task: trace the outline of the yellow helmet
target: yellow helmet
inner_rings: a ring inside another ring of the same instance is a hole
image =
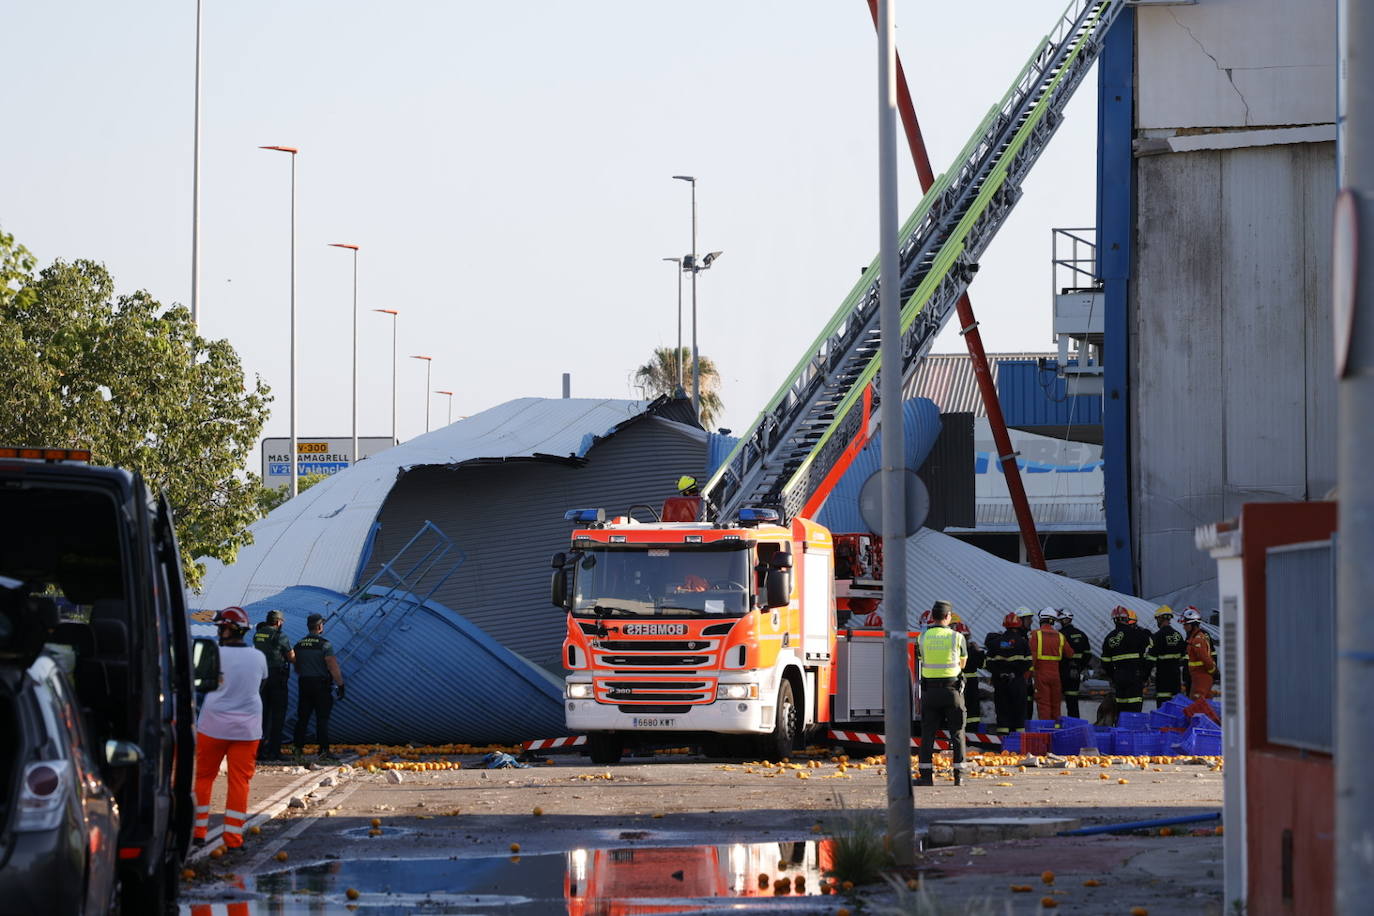
[[[698,483],[695,477],[688,475],[682,475],[677,482],[677,488],[680,493],[697,487]]]
[[[1174,614],[1172,607],[1168,605],[1162,605],[1153,613],[1156,618],[1163,616],[1168,616],[1172,617]]]

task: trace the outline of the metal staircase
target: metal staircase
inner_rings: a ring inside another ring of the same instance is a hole
[[[356,672],[404,621],[428,600],[460,566],[466,555],[432,522],[426,521],[410,540],[364,584],[353,592],[345,602],[327,616],[327,622],[336,622],[350,633],[338,654],[339,664],[349,663],[349,669]]]
[[[993,107],[957,158],[952,169],[939,177],[899,232],[903,344],[902,378],[909,378],[927,352],[978,267],[977,261],[1021,195],[1021,184],[1061,123],[1065,106],[1100,53],[1107,32],[1127,0],[1072,0],[998,105]],[[787,519],[795,517],[864,428],[879,395],[874,380],[879,369],[879,264],[876,258],[787,379],[704,488],[722,518],[732,518],[744,505],[777,507]]]

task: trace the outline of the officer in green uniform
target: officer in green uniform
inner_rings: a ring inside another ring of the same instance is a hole
[[[918,660],[921,690],[921,745],[919,751],[919,774],[913,785],[933,786],[933,754],[937,733],[942,728],[948,732],[953,753],[955,785],[961,784],[965,753],[965,706],[963,670],[968,660],[968,650],[964,635],[949,627],[952,607],[948,601],[936,601],[931,610],[931,626],[920,636]]]
[[[309,634],[295,645],[295,663],[298,675],[298,703],[293,738],[294,752],[297,759],[301,759],[306,728],[312,713],[316,721],[316,736],[320,751],[320,762],[336,762],[331,752],[328,727],[334,699],[330,691],[331,680],[336,687],[337,700],[345,699],[344,681],[331,643],[322,636],[324,618],[318,614],[311,614],[307,619]]]
[[[282,631],[284,616],[280,610],[273,609],[268,612],[265,621],[258,624],[253,639],[253,646],[263,653],[267,660],[268,675],[260,687],[263,711],[262,730],[263,736],[257,755],[257,760],[267,762],[280,760],[282,756],[280,752],[288,694],[290,667],[296,657],[288,638]]]

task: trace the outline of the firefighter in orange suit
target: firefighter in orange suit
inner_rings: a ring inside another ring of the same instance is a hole
[[[1187,637],[1187,657],[1189,673],[1191,677],[1190,696],[1194,699],[1210,699],[1215,675],[1217,670],[1208,635],[1203,629],[1200,613],[1194,607],[1184,611],[1182,617]]]
[[[1030,635],[1030,647],[1035,686],[1035,698],[1038,717],[1043,720],[1059,719],[1062,700],[1061,662],[1074,656],[1074,651],[1066,637],[1055,628],[1054,624],[1058,617],[1057,611],[1051,607],[1046,607],[1039,613],[1040,627]]]
[[[248,615],[239,607],[230,607],[217,612],[214,619],[218,629],[221,678],[218,688],[208,693],[197,720],[195,775],[196,814],[193,833],[195,845],[203,845],[206,839],[213,786],[223,760],[228,757],[228,784],[223,830],[224,845],[232,850],[242,848],[251,778],[255,772],[256,755],[262,732],[262,703],[259,689],[268,676],[266,656],[243,641],[249,627]]]

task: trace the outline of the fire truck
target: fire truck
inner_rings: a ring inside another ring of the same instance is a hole
[[[606,519],[603,509],[570,510],[571,549],[553,556],[552,602],[568,611],[564,648],[566,722],[570,731],[586,734],[589,754],[595,763],[616,763],[626,747],[675,741],[698,744],[712,756],[758,756],[777,761],[789,755],[807,733],[835,720],[870,721],[882,718],[882,630],[847,626],[851,605],[880,599],[880,572],[856,562],[870,536],[841,536],[842,572],[879,573],[874,578],[846,577],[837,605],[836,538],[825,528],[803,517],[782,525],[775,510],[744,508],[731,523],[640,521],[628,516]]]

